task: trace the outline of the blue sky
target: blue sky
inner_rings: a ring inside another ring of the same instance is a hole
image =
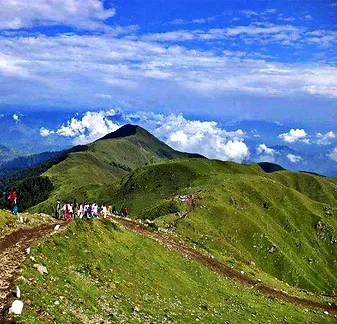
[[[71,115],[78,121],[88,112],[103,112],[102,118],[113,117],[108,111],[122,111],[127,121],[135,113],[147,119],[144,125],[148,125],[149,119],[158,120],[159,116],[167,116],[168,123],[183,117],[186,122],[215,122],[204,127],[224,127],[234,120],[261,120],[291,124],[293,131],[313,129],[310,136],[328,135],[334,129],[337,118],[337,29],[335,21],[337,14],[337,0],[284,1],[148,0],[85,0],[27,0],[23,1],[7,0],[0,3],[0,111],[17,114],[21,119],[27,111],[68,111],[64,122],[46,130],[43,134],[59,135],[64,127],[71,125]],[[186,134],[179,133],[183,142]]]

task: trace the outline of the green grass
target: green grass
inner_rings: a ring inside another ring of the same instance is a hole
[[[334,184],[325,179],[311,175],[291,172],[282,172],[267,175],[256,165],[247,166],[234,163],[211,160],[190,159],[165,162],[140,168],[123,179],[114,199],[118,204],[127,204],[131,217],[155,219],[158,226],[168,227],[170,223],[176,222],[176,233],[182,238],[222,260],[233,260],[246,266],[253,262],[260,271],[294,286],[320,293],[336,293],[337,279],[335,270],[337,257],[336,244],[331,243],[332,238],[337,238],[336,201],[334,194]],[[190,211],[186,203],[179,202],[177,196],[196,192],[196,207]],[[273,245],[277,247],[274,252],[268,253]],[[180,219],[177,212],[181,215],[188,213],[186,217]]]
[[[203,323],[269,323],[314,323],[333,322],[333,317],[324,315],[321,311],[308,311],[300,307],[265,297],[259,293],[225,278],[220,277],[203,266],[179,254],[164,247],[155,241],[119,227],[108,220],[92,221],[78,221],[70,225],[65,232],[58,233],[43,241],[37,246],[32,247],[31,253],[37,261],[28,260],[23,266],[22,275],[26,280],[19,282],[25,304],[23,314],[15,319],[20,323],[81,323],[90,321],[97,323],[107,320],[118,323],[171,322],[192,323],[198,320]],[[48,270],[48,275],[40,275],[32,265],[36,262],[44,264]]]
[[[0,210],[0,237],[7,235],[16,230],[20,228],[34,227],[46,223],[52,219],[46,215],[34,214],[24,213],[20,213],[17,215],[13,215],[10,211],[6,210]],[[19,223],[19,216],[22,216],[24,223]]]

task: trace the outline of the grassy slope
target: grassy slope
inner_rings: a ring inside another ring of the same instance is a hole
[[[233,163],[207,160],[196,160],[192,159],[162,163],[141,168],[132,173],[122,181],[121,188],[117,193],[116,200],[119,204],[123,203],[128,205],[130,214],[134,217],[152,218],[159,217],[156,221],[159,226],[166,226],[173,221],[177,222],[176,232],[186,239],[224,260],[232,259],[247,265],[253,261],[257,268],[290,284],[314,291],[331,293],[337,290],[337,278],[335,273],[337,258],[336,244],[331,244],[330,240],[337,237],[337,208],[329,207],[330,214],[326,214],[327,202],[334,206],[334,198],[330,194],[331,184],[323,179],[304,174],[300,189],[303,193],[289,187],[292,183],[282,184],[283,178],[279,175],[274,179],[262,172],[258,165],[246,166]],[[174,203],[178,210],[187,212],[186,203],[176,202],[175,196],[198,191],[197,208],[188,212],[187,217],[180,219],[174,214],[163,216],[173,210],[164,206]],[[303,174],[286,173],[286,179],[291,179],[292,174],[295,178],[294,183],[299,183],[298,178]],[[272,253],[268,252],[274,244],[277,248]],[[314,201],[305,194],[323,202]],[[325,191],[322,196],[319,191]],[[319,184],[316,188],[313,183]],[[319,222],[323,223],[320,229]]]
[[[280,172],[276,172],[270,175],[271,178],[276,180],[280,182],[284,185],[288,187],[292,188],[304,194],[312,199],[332,206],[337,207],[337,186],[333,179],[326,178],[305,173],[294,172],[288,171],[282,171]]]
[[[320,312],[312,312],[296,306],[265,297],[258,293],[224,278],[218,276],[204,267],[166,248],[150,239],[120,228],[107,220],[94,222],[80,221],[72,224],[65,232],[54,235],[32,249],[32,254],[37,261],[47,266],[48,275],[41,276],[33,267],[33,263],[30,259],[24,264],[22,276],[29,280],[19,282],[25,303],[24,312],[17,320],[23,323],[81,323],[86,322],[99,323],[107,320],[118,323],[170,322],[189,323],[199,320],[203,323],[227,322],[234,323],[244,323],[248,322],[259,323],[286,323],[333,322],[333,318]]]
[[[143,165],[166,159],[171,159],[191,156],[189,154],[176,151],[166,145],[141,128],[138,128],[135,134],[122,138],[118,138],[99,140],[89,145],[87,151],[70,153],[66,159],[48,169],[43,175],[49,177],[54,185],[55,189],[47,200],[31,209],[33,211],[42,211],[52,213],[58,199],[83,201],[87,200],[102,203],[107,203],[106,199],[115,191],[115,183],[130,171]]]

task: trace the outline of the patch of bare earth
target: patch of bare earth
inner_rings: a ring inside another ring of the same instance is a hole
[[[0,310],[3,311],[8,305],[11,298],[11,291],[13,287],[13,283],[18,273],[21,264],[24,260],[26,256],[25,249],[31,245],[35,240],[46,236],[52,233],[57,222],[51,221],[50,223],[31,228],[22,228],[0,239]],[[4,321],[0,316],[0,323],[4,323]],[[65,224],[60,225],[64,226]]]

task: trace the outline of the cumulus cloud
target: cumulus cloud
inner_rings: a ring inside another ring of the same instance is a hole
[[[275,156],[277,152],[273,149],[268,147],[265,143],[258,145],[256,149],[257,158],[254,160],[257,162],[275,162]]]
[[[335,147],[328,155],[328,157],[332,160],[337,162],[337,147]]]
[[[288,133],[284,133],[279,135],[278,137],[288,143],[300,142],[309,143],[309,139],[307,138],[307,134],[304,129],[291,129]]]
[[[166,117],[164,115],[158,126],[154,131],[154,134],[160,138],[164,139],[166,143],[177,150],[201,154],[209,158],[214,158],[224,160],[229,160],[238,162],[242,162],[248,159],[250,155],[249,149],[244,142],[244,137],[247,135],[240,129],[233,132],[228,132],[220,127],[215,121],[210,121],[186,120],[182,114],[176,115],[172,114]]]
[[[271,148],[268,148],[266,144],[263,143],[263,144],[258,145],[257,149],[256,150],[257,154],[264,154],[272,156],[276,155],[275,154],[275,150]]]
[[[332,140],[336,137],[334,132],[332,131],[330,131],[325,134],[320,133],[316,133],[317,141],[316,143],[319,145],[327,145],[331,144],[331,140]]]
[[[40,130],[40,134],[42,137],[46,137],[50,135],[55,134],[55,132],[51,130],[49,130],[43,127],[41,127]]]
[[[87,0],[83,1],[77,0],[28,0],[22,1],[12,0],[0,1],[0,29],[17,29],[37,26],[38,25],[63,25],[86,29],[94,29],[101,28],[103,21],[115,15],[115,8],[105,9],[102,2],[99,0]]]
[[[15,122],[19,122],[20,118],[18,114],[13,114],[12,117]]]
[[[121,126],[108,118],[114,116],[117,112],[113,109],[105,111],[99,111],[97,112],[89,111],[82,115],[81,119],[74,117],[69,120],[58,129],[56,131],[45,129],[47,128],[41,128],[40,131],[41,136],[48,136],[51,134],[56,134],[60,136],[69,137],[74,138],[73,143],[77,145],[80,144],[86,144],[94,141],[102,137],[107,134],[116,130]]]
[[[303,160],[301,156],[298,156],[294,154],[290,153],[286,155],[288,156],[287,157],[289,161],[293,163],[297,163]]]

